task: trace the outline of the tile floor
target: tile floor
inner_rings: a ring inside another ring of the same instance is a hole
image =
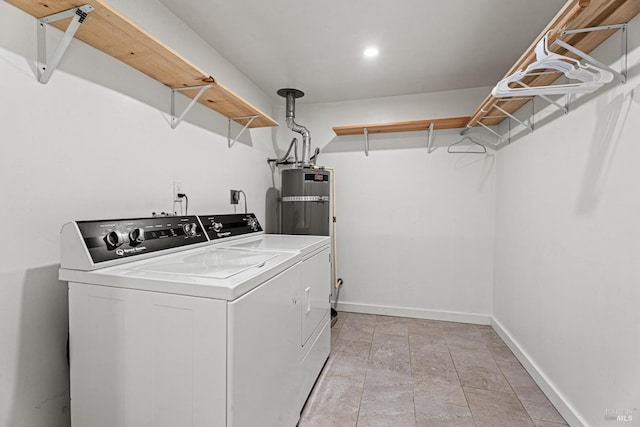
[[[492,328],[487,326],[341,312],[332,331],[332,353],[308,400],[301,417],[299,427],[358,427],[373,426],[406,427],[517,427],[522,426],[559,427],[567,424]]]

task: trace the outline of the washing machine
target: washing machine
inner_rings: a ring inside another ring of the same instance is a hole
[[[330,282],[329,237],[307,236],[287,242],[286,236],[265,235],[254,214],[123,219],[73,222],[62,227],[60,279],[69,282],[70,368],[72,426],[112,427],[125,426],[295,426],[304,403],[330,352],[329,300]]]

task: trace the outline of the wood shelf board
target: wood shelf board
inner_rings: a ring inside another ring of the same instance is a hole
[[[188,61],[101,0],[6,0],[7,2],[37,18],[41,18],[62,11],[88,4],[94,7],[76,33],[76,38],[117,59],[171,88],[182,88],[212,83],[212,88],[208,89],[199,102],[208,107],[229,118],[258,115],[249,127],[255,128],[259,127],[276,126],[277,122],[261,111],[222,85],[209,75]],[[51,23],[57,28],[65,32],[71,18]],[[184,91],[185,95],[192,97],[198,94],[194,91]],[[236,120],[244,125],[246,121]]]
[[[535,47],[538,42],[547,32],[551,31],[549,49],[556,53],[573,57],[575,56],[564,49],[551,44],[558,38],[561,29],[574,29],[594,27],[606,25],[627,23],[640,13],[640,1],[636,0],[570,0],[549,24],[505,76],[506,77],[518,70],[524,69],[535,60]],[[471,126],[477,126],[477,121],[486,116],[497,116],[505,114],[492,107],[497,101],[500,107],[512,114],[528,102],[524,100],[511,101],[507,98],[496,98],[489,94],[474,113],[470,122]],[[607,39],[620,30],[607,30],[573,34],[562,37],[562,40],[586,53],[590,53]],[[530,86],[542,86],[551,84],[561,76],[559,75],[543,75],[530,78],[525,82]],[[491,125],[496,125],[502,122],[505,118],[482,119],[482,124]]]
[[[402,132],[413,131],[420,131],[427,130],[432,122],[435,130],[462,128],[466,126],[470,119],[469,115],[464,117],[442,118],[438,119],[422,120],[371,124],[355,125],[332,127],[333,131],[339,136],[363,134],[365,127],[369,134],[380,133]]]

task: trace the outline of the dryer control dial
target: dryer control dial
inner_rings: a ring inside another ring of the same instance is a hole
[[[129,234],[129,238],[130,242],[133,246],[133,244],[141,243],[145,240],[144,233],[144,229],[142,228],[134,228]]]
[[[104,239],[108,247],[111,249],[115,248],[123,244],[127,239],[127,235],[120,231],[116,230],[112,230],[105,235]]]
[[[197,224],[195,223],[188,223],[183,225],[183,229],[185,233],[186,236],[191,237],[196,236],[197,232]]]
[[[253,231],[257,231],[258,229],[258,222],[256,218],[254,217],[249,217],[247,220],[247,224],[251,229]]]

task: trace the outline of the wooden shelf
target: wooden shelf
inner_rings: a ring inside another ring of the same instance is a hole
[[[339,136],[363,134],[366,127],[368,134],[379,133],[403,132],[427,130],[432,122],[434,125],[434,130],[464,128],[471,118],[467,116],[465,117],[445,118],[426,120],[395,122],[376,124],[353,125],[333,127],[333,131]]]
[[[38,18],[87,4],[95,8],[87,17],[76,33],[76,38],[121,61],[171,88],[181,88],[208,84],[212,85],[199,100],[200,103],[243,125],[247,123],[248,119],[234,119],[239,117],[258,116],[250,125],[251,128],[277,126],[277,122],[233,92],[159,41],[112,8],[103,0],[5,0],[9,3]],[[63,31],[67,28],[70,18],[51,24]],[[181,92],[193,99],[198,94],[198,89]]]
[[[587,28],[626,23],[640,13],[640,1],[636,0],[569,0],[509,71],[506,73],[505,77],[512,75],[516,71],[524,69],[535,61],[535,45],[550,31],[549,42],[550,51],[575,58],[576,56],[557,46],[551,45],[559,36],[561,31],[565,29],[574,29]],[[512,114],[529,101],[527,99],[509,100],[509,98],[496,98],[489,94],[472,115],[469,125],[476,126],[480,120],[486,125],[497,125],[505,119],[504,114],[494,107],[497,101],[501,108]],[[616,32],[616,30],[606,30],[566,35],[561,40],[588,54]],[[559,76],[551,74],[532,77],[526,83],[532,87],[552,84]],[[481,119],[485,116],[503,116],[494,118]]]
[[[507,73],[505,77],[525,68],[536,60],[535,47],[545,34],[550,33],[548,40],[551,51],[564,55],[577,58],[575,55],[552,43],[559,38],[561,31],[567,29],[580,29],[627,23],[640,13],[640,0],[569,0]],[[490,94],[480,105],[471,117],[441,118],[443,119],[333,127],[335,135],[348,135],[363,134],[366,127],[368,133],[404,132],[428,129],[430,123],[434,122],[434,129],[462,128],[469,126],[478,126],[479,121],[488,126],[497,125],[507,118],[505,114],[494,106],[497,105],[505,111],[512,114],[526,104],[531,97],[496,98]],[[570,34],[563,37],[563,41],[588,54],[619,30],[607,30]],[[526,84],[532,87],[550,85],[557,79],[558,75],[548,74],[528,78]]]

